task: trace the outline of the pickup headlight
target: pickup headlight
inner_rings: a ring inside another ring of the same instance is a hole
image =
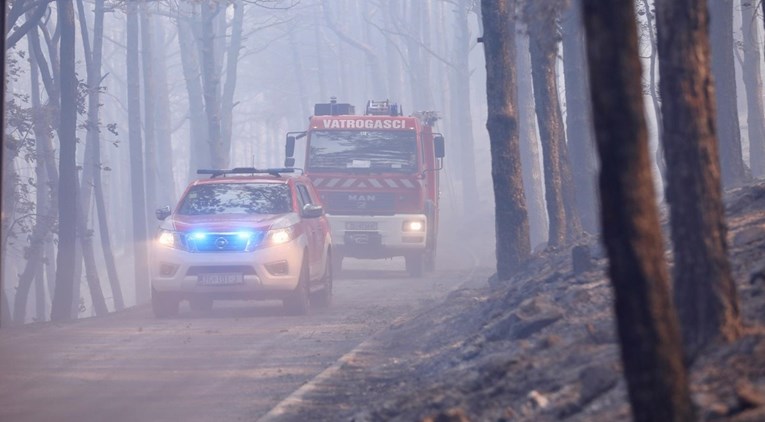
[[[273,229],[268,232],[266,237],[268,245],[278,245],[286,243],[290,241],[295,238],[296,232],[294,226],[290,226],[285,228]]]
[[[160,245],[167,247],[179,249],[185,249],[181,233],[173,231],[167,230],[160,230],[157,240]]]

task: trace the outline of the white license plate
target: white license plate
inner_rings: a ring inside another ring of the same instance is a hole
[[[198,279],[198,284],[203,285],[226,285],[243,284],[243,275],[240,273],[209,273],[207,274],[199,274]]]
[[[351,222],[345,222],[346,230],[377,230],[378,226],[376,222],[351,221]]]

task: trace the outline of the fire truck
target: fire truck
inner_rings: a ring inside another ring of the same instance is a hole
[[[382,259],[403,256],[407,272],[414,278],[434,269],[439,217],[439,172],[442,168],[445,153],[444,136],[432,130],[439,117],[433,112],[421,112],[405,117],[400,106],[389,101],[368,101],[364,115],[355,114],[355,107],[332,98],[329,103],[316,104],[307,131],[286,133],[285,167],[301,166],[318,191],[330,221],[334,245],[333,268],[336,274],[341,270],[344,257],[364,259]]]

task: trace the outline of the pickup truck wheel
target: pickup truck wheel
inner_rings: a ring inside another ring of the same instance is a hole
[[[207,297],[195,297],[189,301],[192,311],[199,312],[211,312],[213,305],[213,300]]]
[[[324,275],[321,281],[324,287],[320,290],[312,294],[311,303],[320,308],[326,308],[331,306],[333,297],[333,273],[331,261],[332,259],[332,255],[327,257]]]
[[[407,272],[413,277],[420,277],[423,275],[424,263],[424,254],[420,253],[405,256],[405,264]]]
[[[152,288],[152,293],[151,302],[154,315],[158,318],[166,318],[178,315],[179,300],[175,296],[170,293],[158,292]]]
[[[308,262],[306,258],[304,258],[301,267],[299,282],[297,287],[288,297],[283,300],[283,305],[288,314],[293,315],[303,315],[307,314],[309,307],[309,289]]]

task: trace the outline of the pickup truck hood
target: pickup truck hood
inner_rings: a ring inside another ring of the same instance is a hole
[[[174,215],[168,218],[162,226],[167,229],[184,232],[199,230],[214,232],[227,232],[243,230],[267,230],[276,226],[289,225],[289,221],[294,219],[294,214],[259,214],[253,215],[231,214],[219,214],[217,215]]]

